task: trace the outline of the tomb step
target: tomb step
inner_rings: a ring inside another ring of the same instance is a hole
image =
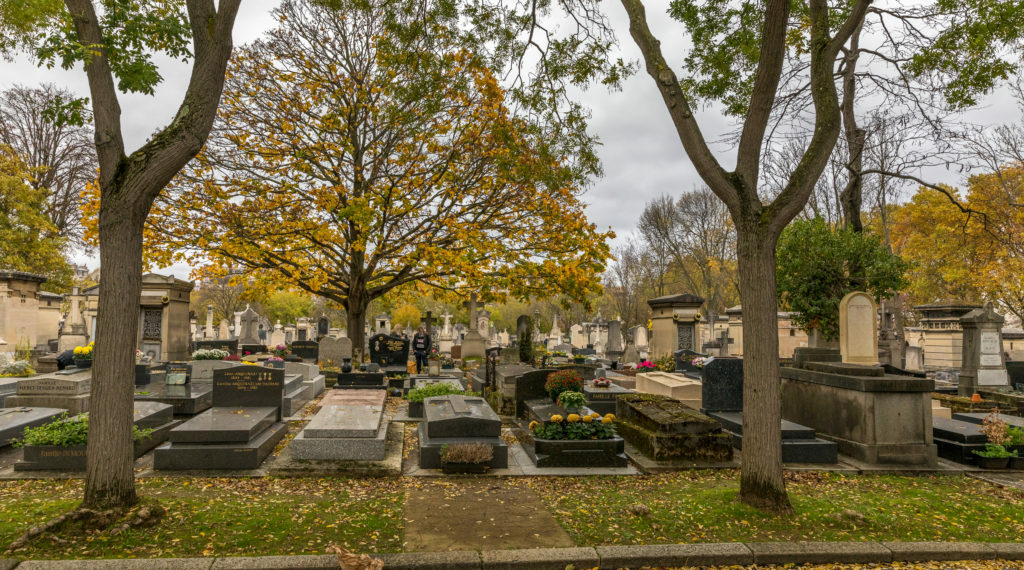
[[[278,407],[215,407],[190,419],[183,424],[172,430],[169,438],[172,443],[223,444],[246,443],[275,423],[278,418]]]
[[[154,468],[158,470],[214,470],[257,469],[289,430],[286,423],[274,423],[251,440],[243,443],[167,443],[157,448],[154,453]]]
[[[301,382],[297,389],[285,395],[282,399],[282,413],[286,416],[292,416],[299,412],[305,404],[309,402],[312,398],[310,388]]]
[[[796,439],[799,440],[812,440],[816,438],[816,432],[811,428],[785,420],[781,420],[782,440]],[[738,434],[742,434],[742,412],[706,412],[707,415],[721,422],[725,430]]]
[[[340,406],[325,406],[320,409],[303,431],[310,438],[363,438],[375,437],[380,430],[383,417],[383,411],[381,407],[366,405],[344,405]]]
[[[809,438],[805,439],[782,439],[782,462],[789,463],[834,464],[838,462],[838,449],[836,443],[818,438]],[[742,450],[743,435],[728,430],[733,436],[733,447]]]
[[[956,419],[933,418],[932,422],[933,426],[933,437],[949,441],[970,444],[980,444],[984,446],[988,439],[983,430],[981,425],[963,421]]]
[[[982,451],[986,448],[985,443],[968,443],[960,441],[946,439],[936,436],[932,439],[937,448],[937,452],[939,457],[965,465],[977,465],[977,456],[972,452],[977,451]]]
[[[989,415],[989,413],[955,413],[951,415],[953,420],[958,420],[975,424],[982,425],[984,421]],[[1002,414],[1000,414],[1000,419],[1009,425],[1019,427],[1024,427],[1024,418]]]

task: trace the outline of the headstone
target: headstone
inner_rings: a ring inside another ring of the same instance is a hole
[[[621,326],[621,322],[617,320],[609,321],[608,330],[608,342],[605,348],[606,354],[613,360],[621,356],[624,350]]]
[[[217,330],[218,336],[217,335],[218,340],[225,340],[232,339],[233,337],[230,331],[230,327],[228,319],[222,319],[219,326]]]
[[[462,341],[461,356],[463,360],[473,357],[484,358],[486,347],[486,338],[477,330],[471,327],[466,333]],[[471,296],[469,303],[470,314],[472,323],[472,316],[476,314],[477,300],[475,291]]]
[[[716,412],[740,412],[743,408],[743,358],[715,358],[708,362],[702,369],[702,401],[703,411]]]
[[[291,353],[305,360],[309,360],[315,362],[319,359],[319,345],[316,341],[308,340],[299,340],[291,343]]]
[[[278,346],[286,344],[286,336],[279,320],[277,322],[269,338],[269,346]]]
[[[214,407],[278,407],[277,419],[281,420],[280,408],[283,395],[285,376],[284,370],[259,366],[238,366],[214,371],[212,398]]]
[[[517,318],[517,322],[516,335],[517,339],[522,338],[523,335],[530,332],[529,315],[521,315]]]
[[[844,362],[859,364],[878,364],[878,336],[877,307],[871,296],[863,292],[856,291],[848,294],[841,300],[839,307],[840,335],[840,349]]]
[[[329,335],[330,329],[330,320],[325,316],[321,316],[317,321],[317,338],[320,339]]]
[[[377,334],[370,338],[370,361],[386,369],[389,367],[395,368],[400,367],[405,368],[409,359],[409,353],[410,341],[400,337],[382,334]]]
[[[959,377],[958,393],[962,396],[970,396],[980,388],[993,389],[1011,387],[1005,364],[1001,332],[1004,318],[995,312],[991,303],[987,301],[982,308],[974,310],[959,318],[963,330],[962,367]]]
[[[445,446],[463,443],[480,443],[490,446],[493,452],[493,459],[486,464],[491,468],[503,468],[508,466],[508,448],[501,438],[501,420],[483,398],[457,395],[427,398],[424,402],[424,420],[419,427],[420,460],[419,467],[426,469],[437,469],[441,467],[441,451]]]
[[[573,348],[581,349],[586,347],[588,343],[581,325],[575,324],[570,327],[570,343]]]
[[[214,320],[214,313],[212,305],[207,305],[206,322],[203,335],[203,338],[207,340],[212,340],[215,336],[213,320]]]
[[[238,335],[239,345],[252,344],[262,344],[258,336],[258,331],[259,315],[251,307],[247,306],[246,310],[239,315],[239,320],[241,331]]]
[[[674,355],[676,372],[695,372],[699,370],[692,362],[695,358],[706,358],[708,355],[687,349],[683,349],[675,352]]]
[[[192,366],[184,362],[170,362],[166,364],[165,384],[170,385],[182,385],[187,384],[190,380]]]
[[[330,336],[326,336],[321,338],[319,345],[319,359],[323,366],[341,366],[344,360],[352,358],[352,341],[346,337],[340,338],[335,338]]]

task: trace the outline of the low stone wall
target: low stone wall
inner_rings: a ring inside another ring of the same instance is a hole
[[[931,392],[935,386],[933,381],[910,377],[887,375],[879,368],[842,364],[806,363],[816,369],[782,368],[782,415],[784,419],[815,429],[820,437],[836,442],[840,452],[862,461],[879,464],[936,466],[937,450],[932,438]]]

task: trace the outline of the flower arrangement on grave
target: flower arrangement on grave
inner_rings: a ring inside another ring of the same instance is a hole
[[[673,356],[668,355],[654,361],[655,367],[658,371],[669,372],[675,372],[675,361]]]
[[[557,350],[550,354],[554,357],[567,357],[568,355],[566,352]]]
[[[605,388],[610,387],[611,383],[610,379],[603,377],[598,377],[593,380],[593,386]]]
[[[705,363],[706,359],[703,357],[697,357],[690,361],[691,365],[698,369],[702,369]]]
[[[548,376],[545,385],[545,390],[556,403],[560,394],[567,391],[581,392],[583,388],[583,381],[576,369],[568,368],[551,373]]]
[[[455,361],[449,356],[441,356],[441,363],[442,367],[446,367],[451,368],[455,366]]]
[[[284,362],[284,358],[277,356],[271,356],[267,358],[266,362],[271,363],[279,363]]]
[[[636,366],[637,372],[650,372],[655,370],[655,364],[649,360],[645,360],[641,362]]]
[[[452,395],[480,396],[477,392],[461,390],[447,383],[436,383],[413,389],[409,391],[406,397],[410,402],[421,402],[426,398],[437,396]]]
[[[230,354],[228,351],[219,349],[199,349],[192,353],[192,360],[225,360]]]
[[[36,372],[31,366],[29,361],[25,360],[16,360],[18,361],[8,362],[0,365],[0,377],[28,377],[36,374]]]
[[[88,345],[84,346],[75,347],[73,350],[73,358],[76,360],[92,360],[93,356],[94,346],[94,342],[90,342]]]
[[[286,345],[280,344],[271,349],[271,353],[277,357],[282,357],[282,358],[290,353],[289,349]]]
[[[242,359],[236,354],[228,354],[222,358],[223,361],[236,362],[240,361]]]
[[[569,414],[565,420],[559,415],[551,415],[551,422],[545,425],[538,422],[530,422],[529,429],[536,439],[560,440],[610,439],[616,436],[613,424],[614,415],[608,414],[603,417],[595,412],[584,416],[577,414]]]
[[[1005,447],[1011,442],[1007,424],[999,416],[998,408],[993,408],[992,412],[983,420],[983,430],[988,440],[984,450],[980,451],[976,450],[972,452],[983,460],[990,460],[981,463],[981,467],[994,468],[1004,468],[1010,459],[1018,456],[1017,450],[1009,450]]]
[[[577,391],[564,391],[558,395],[557,403],[568,411],[577,411],[583,408],[586,404],[586,399],[584,393]],[[570,419],[574,414],[570,414]]]
[[[432,346],[427,355],[428,360],[435,361],[439,361],[442,359],[439,350],[435,347]]]

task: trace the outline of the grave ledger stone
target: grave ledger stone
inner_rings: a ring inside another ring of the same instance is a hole
[[[89,411],[91,380],[91,375],[88,371],[67,375],[55,373],[49,375],[32,377],[19,381],[16,394],[5,399],[5,407],[38,407],[66,409],[73,415]]]
[[[427,398],[424,402],[424,421],[419,425],[420,468],[429,469],[441,469],[441,451],[446,446],[467,443],[480,443],[491,447],[494,457],[486,464],[491,468],[505,468],[508,464],[508,447],[501,438],[501,419],[482,398],[468,396],[452,395]]]
[[[384,405],[386,393],[379,390],[348,390],[333,392],[325,397],[320,409],[311,421],[288,445],[294,458],[308,460],[357,461],[379,461],[384,459],[386,452],[386,436],[389,422],[384,420]]]
[[[180,470],[205,469],[256,469],[287,432],[287,425],[281,422],[285,382],[285,370],[253,366],[241,366],[234,368],[215,371],[212,391],[213,407],[170,431],[170,443],[158,447],[153,458],[155,469]]]

